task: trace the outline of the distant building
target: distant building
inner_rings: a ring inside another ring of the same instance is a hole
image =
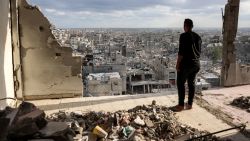
[[[88,95],[91,96],[103,96],[118,95],[122,95],[122,80],[118,72],[114,72],[110,73],[92,73],[87,76],[86,81],[86,90]]]
[[[200,76],[205,80],[206,80],[206,82],[210,83],[212,87],[220,86],[220,77],[216,75],[213,73],[206,73]]]
[[[170,88],[170,85],[168,81],[160,80],[156,81],[155,78],[155,74],[151,69],[145,68],[143,69],[129,69],[127,72],[127,91],[128,91],[132,94],[139,94],[150,93],[154,92],[154,89],[159,89],[157,90],[164,88]]]

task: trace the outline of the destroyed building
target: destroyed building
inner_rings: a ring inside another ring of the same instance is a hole
[[[155,80],[155,72],[148,68],[144,68],[128,69],[128,77],[126,65],[116,64],[104,64],[107,66],[98,68],[98,65],[93,67],[96,62],[86,61],[89,71],[86,73],[81,73],[81,65],[85,63],[85,59],[94,58],[92,55],[86,55],[83,61],[80,57],[72,57],[72,49],[68,47],[62,47],[57,41],[51,31],[51,25],[47,19],[36,6],[31,6],[24,0],[0,0],[0,12],[2,15],[0,18],[0,64],[3,69],[0,70],[0,105],[2,110],[7,105],[17,104],[17,99],[22,100],[33,99],[56,98],[73,97],[82,95],[82,77],[78,74],[84,74],[90,82],[86,90],[91,90],[93,95],[100,95],[104,94],[113,95],[120,94],[126,92],[126,78],[130,90],[134,93],[150,93],[157,89],[172,86],[169,84],[170,79],[175,79],[176,73],[172,70],[169,75],[169,81],[161,81]],[[45,119],[45,113],[31,104],[23,103],[17,108],[6,107],[5,110],[0,111],[1,123],[1,129],[8,132],[1,132],[0,140],[7,136],[10,140],[23,139],[37,140],[44,139],[50,141],[64,141],[76,139],[83,140],[94,134],[94,140],[107,138],[111,140],[118,139],[130,139],[130,135],[134,135],[135,140],[157,139],[178,139],[179,135],[185,135],[186,139],[203,135],[208,133],[196,129],[177,122],[175,115],[171,110],[164,106],[158,106],[155,101],[150,105],[138,105],[130,110],[110,112],[105,113],[97,111],[85,113],[73,113],[59,112]],[[232,60],[225,60],[230,58],[232,54],[232,49],[224,45],[225,54],[223,64],[225,68],[224,80],[226,80],[225,86],[244,84],[249,84],[249,67],[236,66]],[[141,48],[145,43],[149,46],[154,45],[155,41],[146,43],[138,37],[136,44],[140,46],[135,55],[140,56],[143,61],[147,61],[147,57]],[[67,105],[66,108],[76,105],[85,104],[91,107],[96,103],[101,101],[82,101],[74,103],[61,103],[63,99],[59,99],[60,103],[53,103],[55,108],[63,104]],[[235,1],[231,0],[228,5],[233,9],[226,12],[234,12],[237,7],[237,2],[234,6]],[[201,115],[206,121],[204,125],[208,125],[214,120],[219,120],[215,118],[207,120],[206,115]],[[96,127],[103,132],[103,136],[95,132]],[[119,52],[118,56],[125,56],[125,52]],[[227,29],[231,30],[231,25],[223,31],[227,34]],[[105,89],[100,88],[105,84],[108,84]],[[227,17],[226,13],[224,23],[228,22]],[[107,73],[98,73],[98,69]],[[244,99],[244,103],[249,103],[249,100]],[[217,137],[210,136],[212,139],[217,140]],[[113,134],[111,128],[116,129]],[[197,118],[195,114],[194,117],[186,116],[191,118]],[[230,47],[233,42],[229,40]],[[118,101],[120,106],[123,101]],[[199,110],[204,112],[205,110],[200,108]],[[197,126],[203,126],[199,122]],[[4,100],[11,98],[15,100]],[[230,50],[225,52],[225,48]],[[124,106],[130,106],[130,103]],[[98,44],[98,42],[93,43],[91,44]],[[115,105],[109,104],[110,107]],[[118,41],[123,40],[118,38]],[[110,125],[111,122],[114,126]]]
[[[113,72],[111,73],[90,73],[87,77],[85,81],[85,87],[86,95],[84,96],[103,96],[118,95],[122,95],[123,89],[122,80],[118,72]]]
[[[42,14],[38,7],[29,5],[25,0],[17,0],[11,1],[5,0],[1,2],[1,13],[5,13],[1,17],[1,28],[3,31],[1,37],[6,37],[5,41],[1,41],[1,49],[5,49],[0,52],[5,54],[0,56],[5,63],[0,63],[5,65],[1,78],[1,84],[8,85],[1,88],[1,97],[14,97],[20,99],[30,99],[55,98],[70,97],[82,95],[82,82],[80,77],[77,75],[81,73],[81,58],[77,57],[72,57],[72,52],[71,48],[63,47],[59,45],[51,31],[51,25],[47,18]]]
[[[128,91],[132,94],[136,94],[136,93],[140,94],[145,93],[151,93],[155,91],[153,90],[157,90],[165,88],[170,88],[169,82],[168,81],[160,80],[156,80],[155,78],[155,74],[152,70],[152,69],[147,68],[143,68],[137,69],[129,68],[127,71],[127,85]]]

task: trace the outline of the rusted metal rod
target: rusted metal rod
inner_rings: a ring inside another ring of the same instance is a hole
[[[245,130],[246,126],[247,125],[243,124],[242,125],[230,128],[215,132],[204,135],[197,137],[192,138],[185,141],[192,141],[198,139],[204,138],[205,137],[212,136],[212,135],[227,131],[235,129]]]

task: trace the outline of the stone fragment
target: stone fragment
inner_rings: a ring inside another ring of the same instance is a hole
[[[20,138],[22,138],[26,136],[31,136],[37,132],[39,131],[39,129],[36,123],[30,118],[26,118],[16,124],[12,125],[9,129],[8,137],[14,140]]]
[[[75,136],[75,134],[69,127],[68,129],[68,125],[64,122],[48,122],[48,123],[45,127],[40,130],[39,131],[41,137],[44,138],[52,138],[56,141],[66,141],[73,140],[73,136]]]
[[[147,127],[151,128],[154,127],[154,123],[148,118],[145,118],[144,121]]]
[[[38,132],[40,133],[42,137],[49,137],[56,136],[58,135],[67,133],[68,129],[68,125],[64,122],[48,122],[48,124]]]
[[[38,128],[43,128],[47,123],[47,121],[45,119],[45,115],[44,111],[37,109],[36,109],[32,111],[31,112],[24,115],[18,117],[17,122],[17,124],[21,122],[25,119],[30,118],[28,119],[32,119],[33,122],[35,122]]]
[[[152,102],[152,105],[156,105],[156,101],[154,99]]]
[[[94,133],[89,133],[88,137],[88,141],[97,141],[97,135],[93,134]]]
[[[145,125],[145,122],[138,116],[137,115],[135,120],[134,118],[134,123],[138,125],[143,126]]]

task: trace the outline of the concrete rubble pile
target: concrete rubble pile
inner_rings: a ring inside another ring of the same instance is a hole
[[[60,111],[49,116],[48,119],[49,121],[62,122],[67,122],[71,128],[77,134],[74,140],[79,141],[94,141],[98,140],[115,141],[119,140],[120,141],[149,141],[156,140],[154,141],[176,140],[180,141],[203,135],[207,134],[208,132],[198,130],[183,124],[179,123],[173,112],[166,107],[157,105],[154,100],[151,105],[147,105],[137,106],[134,108],[127,111],[118,111],[113,113],[109,112],[90,112],[86,113],[76,112],[67,113],[67,112]],[[203,138],[200,140],[213,141],[221,140],[215,136],[211,136],[206,138],[207,139]]]
[[[26,102],[22,102],[19,106],[18,108],[14,108],[6,107],[4,110],[0,111],[0,141],[68,141],[72,140],[75,135],[74,131],[68,127],[68,125],[64,122],[48,122],[45,117],[46,117],[45,113],[34,105],[30,103]]]
[[[136,107],[127,111],[107,112],[90,112],[84,113],[75,111],[70,113],[62,111],[52,114],[47,117],[44,112],[30,103],[24,102],[17,108],[6,107],[4,111],[0,111],[0,122],[1,127],[0,132],[0,141],[99,141],[127,141],[131,140],[135,141],[150,140],[160,141],[171,140],[180,140],[180,141],[206,134],[209,132],[200,131],[191,127],[179,123],[173,112],[166,107],[157,105],[154,100],[151,105],[136,106]],[[212,141],[221,140],[214,136],[211,136],[201,140]]]
[[[242,109],[246,109],[248,113],[249,111],[250,113],[250,96],[245,96],[247,97],[244,96],[240,96],[242,97],[235,98],[231,103],[231,105],[238,107]]]

